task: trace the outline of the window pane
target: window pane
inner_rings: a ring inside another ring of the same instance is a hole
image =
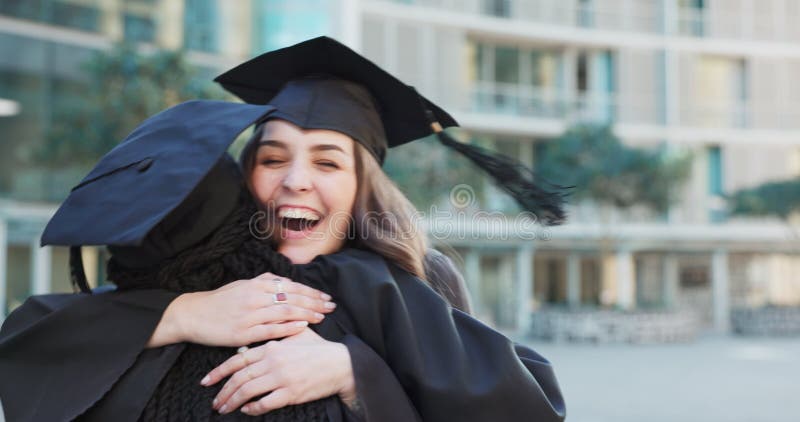
[[[495,50],[495,81],[505,83],[519,83],[519,53],[517,49],[514,48],[498,47]]]
[[[153,21],[149,18],[127,14],[124,17],[124,35],[126,40],[137,42],[153,42],[155,39],[155,29]]]

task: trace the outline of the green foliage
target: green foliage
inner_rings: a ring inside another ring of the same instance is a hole
[[[425,210],[447,198],[453,188],[460,184],[466,184],[472,187],[477,196],[477,200],[481,200],[484,180],[483,173],[461,155],[440,144],[434,135],[390,150],[383,168],[384,170],[418,209]]]
[[[157,51],[151,54],[140,54],[133,45],[122,44],[108,51],[98,52],[82,66],[87,75],[87,82],[82,90],[75,90],[66,98],[60,98],[53,104],[52,123],[43,146],[36,151],[34,158],[37,162],[53,167],[63,167],[75,165],[87,165],[95,162],[124,138],[134,127],[153,114],[178,103],[191,99],[225,99],[224,92],[210,81],[198,77],[199,70],[187,62],[184,53],[179,51]]]
[[[616,137],[609,126],[578,125],[571,128],[558,138],[546,143],[543,148],[537,150],[536,165],[537,174],[546,180],[556,182],[560,185],[574,186],[571,196],[572,200],[588,199],[622,208],[627,208],[638,204],[646,206],[658,212],[665,212],[677,198],[678,188],[689,178],[691,166],[691,155],[672,156],[661,149],[653,151],[626,146]]]
[[[756,215],[765,216],[769,215],[776,216],[786,219],[794,212],[800,211],[800,178],[790,180],[769,182],[756,187],[737,191],[728,198],[728,202],[731,213],[737,215]]]

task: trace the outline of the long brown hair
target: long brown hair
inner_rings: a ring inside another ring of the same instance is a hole
[[[392,263],[422,279],[426,279],[425,268],[425,258],[428,246],[427,236],[419,226],[418,213],[413,205],[383,171],[374,157],[359,142],[354,142],[354,152],[356,165],[357,191],[352,211],[351,227],[348,232],[349,242],[351,246],[372,251],[382,256]],[[249,177],[255,165],[256,152],[264,130],[264,123],[260,123],[256,128],[241,153],[240,161],[248,186],[252,190]]]

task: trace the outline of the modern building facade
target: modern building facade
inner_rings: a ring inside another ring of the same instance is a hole
[[[5,144],[35,141],[47,113],[46,103],[58,93],[61,79],[80,79],[77,63],[87,50],[109,48],[112,41],[127,37],[157,47],[188,49],[191,60],[213,72],[256,53],[321,34],[331,35],[356,49],[451,111],[469,136],[479,138],[533,166],[538,146],[551,141],[575,122],[610,123],[624,143],[644,148],[666,147],[677,152],[692,151],[692,177],[680,194],[682,200],[663,215],[637,209],[620,211],[588,203],[571,204],[569,224],[537,232],[536,240],[519,237],[509,219],[486,226],[454,220],[463,235],[443,238],[458,253],[480,315],[498,326],[528,332],[533,315],[570,310],[611,309],[633,314],[648,311],[696,314],[701,328],[729,332],[732,312],[740,308],[800,305],[800,234],[784,221],[734,218],[727,214],[723,195],[764,182],[800,176],[800,27],[793,24],[800,16],[800,3],[787,0],[377,0],[242,1],[188,0],[113,1],[91,0],[23,2],[0,0],[0,71],[0,96],[20,105],[21,112],[0,119]],[[0,186],[10,200],[0,205],[0,271],[7,310],[27,294],[64,287],[65,252],[34,247],[47,213],[46,175],[20,168],[2,175]],[[504,198],[491,192],[481,205],[490,210],[505,208]],[[9,150],[0,159],[4,167],[19,159]]]

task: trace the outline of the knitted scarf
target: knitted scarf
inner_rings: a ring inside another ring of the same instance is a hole
[[[108,278],[114,281],[119,289],[160,288],[178,292],[187,292],[212,290],[232,281],[251,278],[268,271],[298,281],[296,270],[288,259],[271,248],[267,240],[260,240],[250,232],[250,219],[258,210],[249,194],[245,191],[241,196],[237,207],[220,227],[200,244],[153,268],[141,270],[131,270],[122,266],[112,258],[108,265]],[[257,417],[251,417],[237,411],[221,416],[211,408],[212,401],[224,384],[225,379],[210,387],[203,387],[198,383],[202,377],[236,353],[235,348],[206,346],[189,343],[176,362],[161,381],[142,413],[140,421],[222,421],[251,420],[272,421],[327,421],[326,405],[342,406],[337,396],[332,396],[304,404],[288,406]]]

